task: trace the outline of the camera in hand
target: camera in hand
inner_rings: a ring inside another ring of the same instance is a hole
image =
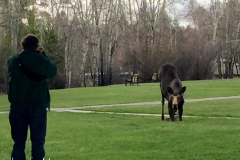
[[[42,53],[43,52],[43,48],[42,47],[38,47],[36,50],[37,53]]]
[[[40,54],[46,55],[45,52],[42,47],[38,47],[36,50],[37,53],[42,53]]]

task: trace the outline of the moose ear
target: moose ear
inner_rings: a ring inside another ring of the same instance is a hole
[[[179,92],[179,94],[183,94],[186,90],[186,86],[182,87],[182,88]]]
[[[167,87],[167,89],[168,93],[173,94],[173,91],[171,87]]]

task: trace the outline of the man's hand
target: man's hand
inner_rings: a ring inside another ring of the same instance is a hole
[[[41,55],[44,51],[42,47],[38,47],[36,51],[37,53],[41,53]]]

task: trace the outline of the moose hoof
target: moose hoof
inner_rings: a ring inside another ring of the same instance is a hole
[[[173,121],[171,122],[175,122],[177,120],[174,118],[169,120]]]

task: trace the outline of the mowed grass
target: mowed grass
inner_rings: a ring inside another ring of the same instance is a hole
[[[131,86],[124,86],[124,84],[106,86],[104,87],[96,87],[78,88],[74,88],[58,90],[51,90],[51,101],[52,99],[51,108],[62,107],[85,106],[91,105],[108,104],[124,103],[139,102],[145,102],[158,101],[161,99],[159,83],[140,83],[139,85]],[[185,97],[186,99],[211,97],[228,96],[240,95],[240,90],[239,92],[240,84],[240,79],[234,77],[234,79],[212,80],[190,81],[182,81],[183,85],[187,86],[187,90],[185,93]],[[0,111],[4,111],[9,109],[9,103],[6,95],[4,96],[0,96]]]
[[[231,117],[240,118],[240,99],[224,99],[220,100],[203,101],[195,102],[185,102],[184,107],[184,111],[183,115],[189,116],[208,117]],[[82,110],[99,112],[103,112],[124,113],[130,113],[151,114],[161,114],[161,104],[159,103],[158,105],[154,104],[138,105],[114,106],[109,107],[93,108],[87,108],[79,109],[77,110]],[[166,103],[164,108],[165,114],[168,114],[168,110],[167,105]]]
[[[240,155],[239,149],[240,141],[240,122],[239,99],[227,99],[221,100],[191,102],[186,102],[184,106],[184,115],[192,115],[201,117],[185,117],[182,122],[177,122],[161,121],[160,117],[150,116],[123,115],[103,113],[80,113],[58,112],[52,111],[48,112],[48,127],[46,141],[46,155],[45,159],[51,158],[51,160],[129,160],[182,160],[214,160],[239,159]],[[132,86],[116,85],[104,87],[81,88],[58,90],[52,90],[52,107],[61,107],[82,106],[104,104],[108,104],[160,101],[160,92],[158,83],[147,83],[136,86]],[[240,79],[230,79],[228,80],[185,81],[182,83],[188,87],[185,95],[185,99],[240,95]],[[0,114],[0,160],[5,160],[9,159],[12,143],[10,132],[10,128],[7,114]],[[84,110],[93,110],[97,112],[135,113],[160,114],[160,104],[158,105],[148,105],[94,108],[88,108]],[[8,110],[6,96],[2,96],[0,100],[4,104],[0,104],[1,110]],[[30,142],[28,139],[26,150],[28,160],[30,157]],[[223,117],[232,117],[237,119],[227,119]],[[167,106],[165,110],[167,114]]]
[[[171,160],[179,159],[186,160],[191,160],[214,159],[219,160],[234,159],[238,159],[240,155],[239,149],[240,141],[239,127],[240,120],[213,119],[203,118],[186,118],[181,122],[174,122],[160,121],[159,117],[143,116],[114,115],[102,114],[60,113],[56,112],[49,112],[48,119],[48,133],[46,139],[46,158],[61,160],[122,160],[124,159],[129,160],[147,159],[156,160],[162,159]],[[9,133],[9,126],[6,121],[8,115],[0,115],[0,122],[1,130],[0,135],[1,148],[0,150],[1,160],[9,159],[12,142]],[[29,158],[30,152],[30,144],[28,139],[26,152]]]

